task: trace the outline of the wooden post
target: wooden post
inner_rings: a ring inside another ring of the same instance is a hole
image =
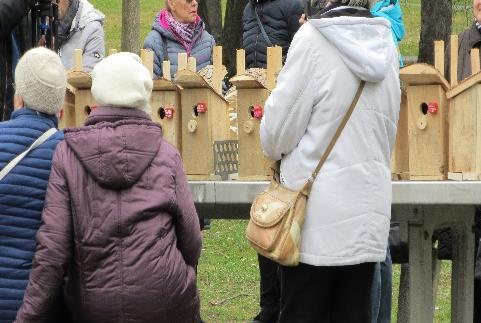
[[[213,49],[213,77],[212,79],[213,87],[217,93],[222,93],[222,80],[223,76],[222,69],[223,71],[222,60],[222,47],[220,46],[215,46]]]
[[[470,55],[471,57],[471,74],[473,75],[479,72],[480,70],[480,63],[479,52],[479,48],[472,48],[471,51]]]
[[[153,76],[153,52],[149,50],[142,49],[141,52],[141,58],[144,65],[148,70],[152,78]]]
[[[458,76],[457,72],[458,68],[458,36],[456,35],[451,35],[450,46],[450,74],[451,86],[454,86],[458,84]]]
[[[434,56],[435,67],[440,73],[444,78],[444,63],[445,59],[444,54],[444,41],[440,40],[442,41],[436,41],[434,42],[435,50],[435,58]]]
[[[82,54],[83,54],[81,49],[75,49],[74,52],[74,71],[77,72],[82,72],[83,70],[83,58]]]
[[[117,53],[117,49],[113,49],[113,48],[109,50],[109,56]]]
[[[196,63],[196,58],[194,57],[189,57],[188,60],[188,70],[194,73],[196,73],[197,68]]]
[[[187,68],[187,53],[179,53],[178,56],[178,71],[186,70]]]
[[[245,62],[245,50],[243,49],[238,49],[236,55],[236,75],[240,75],[244,74],[246,69]]]
[[[162,65],[163,77],[165,79],[170,81],[171,79],[170,61],[163,61]]]
[[[282,48],[278,46],[273,47],[268,47],[267,50],[267,87],[269,90],[273,90],[276,84],[277,76],[282,67]]]

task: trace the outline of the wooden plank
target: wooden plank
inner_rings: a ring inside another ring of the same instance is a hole
[[[91,88],[92,80],[91,75],[87,73],[81,72],[70,72],[67,76],[67,82],[72,86],[77,89],[89,89]]]
[[[457,72],[458,68],[458,36],[456,35],[451,35],[450,42],[450,74],[451,86],[454,86],[458,84],[458,76]]]
[[[162,79],[158,79],[153,81],[153,90],[156,91],[154,90],[174,91],[178,91],[180,90],[178,86],[170,81],[171,80]]]
[[[479,48],[472,48],[470,53],[471,63],[471,74],[473,75],[481,71],[480,66]]]
[[[447,92],[450,88],[450,85],[437,69],[432,66],[427,64],[422,63],[420,64],[415,64],[405,67],[400,70],[400,77],[403,82],[407,85],[435,85],[433,84],[441,85]]]
[[[222,55],[222,46],[214,46],[213,51],[213,69],[212,82],[214,90],[218,93],[222,93],[222,84],[224,73],[223,74]]]
[[[267,89],[261,87],[257,89],[238,89],[238,102],[237,113],[238,127],[239,149],[239,163],[238,170],[240,180],[258,180],[267,178],[271,173],[270,166],[273,162],[265,157],[262,151],[260,140],[260,124],[261,120],[253,118],[251,114],[251,106],[259,105],[263,108],[266,101],[270,93]]]
[[[82,49],[75,49],[74,52],[74,66],[73,71],[76,72],[82,72],[83,70],[83,53]]]
[[[245,50],[243,49],[238,49],[236,53],[236,75],[240,75],[244,74],[246,70],[245,61]]]
[[[427,176],[421,175],[412,175],[410,174],[409,176],[409,180],[416,181],[436,181],[447,180],[447,175],[425,175]]]
[[[448,109],[446,97],[443,88],[439,85],[426,85],[424,86],[410,86],[407,88],[408,110],[409,156],[409,171],[411,180],[418,177],[420,179],[445,179],[448,168]],[[428,113],[424,115],[422,107],[427,108],[427,104],[431,102],[438,102],[438,112],[434,114]],[[424,121],[425,127],[420,127],[420,121]]]
[[[393,174],[398,174],[409,173],[409,148],[408,125],[408,117],[407,96],[406,92],[402,90],[401,95],[401,101],[398,124],[397,125],[397,132],[395,146],[391,159],[391,170]]]
[[[141,59],[144,65],[147,69],[152,77],[153,77],[153,67],[154,63],[153,52],[149,50],[143,49],[141,49]]]
[[[164,138],[181,152],[182,150],[182,117],[180,97],[180,92],[176,90],[170,90],[158,91],[154,90],[151,95],[150,104],[152,108],[151,116],[152,120],[162,126],[162,134]],[[166,107],[170,107],[174,108],[174,114],[172,119],[167,118],[160,112],[165,112]]]
[[[448,172],[447,177],[448,180],[459,181],[463,181],[463,174],[461,173],[452,172]]]
[[[282,67],[282,49],[278,46],[274,47],[268,47],[267,50],[267,88],[270,90],[274,89],[276,84],[277,76]]]
[[[66,92],[63,108],[61,112],[61,118],[59,118],[59,129],[63,129],[71,127],[75,127],[75,97],[74,93],[68,90]]]
[[[179,53],[178,56],[178,72],[182,71],[187,69],[187,53]]]
[[[189,57],[188,60],[188,70],[195,73],[197,71],[197,67],[196,58],[194,57]]]
[[[237,75],[230,79],[230,82],[238,88],[242,88],[249,89],[249,88],[254,89],[264,88],[263,86],[257,79],[250,75],[242,74],[244,75]]]
[[[162,64],[163,78],[170,81],[171,79],[171,66],[170,61],[166,60],[164,60]]]
[[[94,101],[93,97],[92,97],[90,89],[84,89],[77,91],[77,92],[75,100],[75,126],[78,127],[82,126],[88,116],[85,110],[86,105],[87,106],[91,107],[93,105]]]
[[[450,99],[456,96],[470,88],[474,85],[478,83],[481,83],[481,73],[478,73],[464,80],[458,85],[454,87],[446,93],[448,99]]]
[[[476,85],[458,95],[450,100],[449,120],[449,171],[457,173],[469,173],[476,172],[476,168],[477,134],[477,120],[476,116],[477,106],[477,89],[481,91],[481,85]]]
[[[444,71],[445,60],[444,53],[444,41],[440,40],[442,41],[434,41],[435,52],[435,56],[434,59],[435,63],[434,65],[435,67],[440,73],[444,78]]]

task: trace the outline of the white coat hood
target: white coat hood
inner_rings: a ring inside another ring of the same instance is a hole
[[[388,20],[381,18],[353,17],[332,17],[334,18],[310,19],[309,22],[329,41],[337,48],[343,61],[353,73],[361,79],[370,82],[379,82],[383,80],[388,71],[392,52],[391,26]],[[332,10],[341,10],[349,7],[342,6]],[[352,28],[353,23],[357,28]]]
[[[90,23],[94,21],[98,21],[103,26],[105,19],[105,15],[101,12],[99,10],[95,9],[93,5],[86,0],[80,0],[79,7],[76,17],[75,17],[71,27],[71,32],[75,29],[82,29],[86,27]]]

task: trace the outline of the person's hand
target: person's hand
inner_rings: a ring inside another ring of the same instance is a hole
[[[308,19],[306,18],[305,14],[302,14],[300,18],[299,19],[299,24],[302,25],[307,22]]]

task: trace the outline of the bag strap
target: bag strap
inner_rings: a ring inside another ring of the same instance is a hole
[[[163,60],[165,61],[169,61],[169,59],[167,47],[167,39],[161,35],[162,42],[163,56]],[[161,62],[160,62],[161,64],[163,63]]]
[[[344,128],[353,112],[356,105],[361,95],[365,85],[367,81],[361,80],[359,86],[351,104],[348,110],[342,120],[334,135],[329,144],[325,152],[321,158],[317,166],[309,178],[304,186],[301,190],[307,197],[311,190],[313,184],[320,170],[324,163],[327,159]]]
[[[254,9],[254,11],[257,22],[263,36],[266,42],[269,47],[273,47],[273,45],[268,36],[258,15],[257,11],[257,7],[255,4]]]
[[[0,181],[23,159],[30,151],[36,148],[42,144],[50,137],[57,132],[57,128],[50,128],[32,143],[30,147],[29,147],[23,152],[8,163],[0,172]]]

